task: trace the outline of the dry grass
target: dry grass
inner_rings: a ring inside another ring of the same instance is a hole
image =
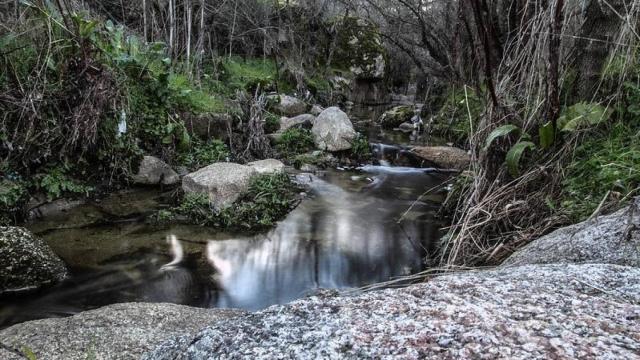
[[[545,122],[545,110],[548,97],[548,72],[547,63],[551,9],[555,6],[551,5],[545,9],[541,9],[522,26],[523,31],[505,48],[505,54],[495,76],[496,90],[500,106],[490,106],[478,126],[472,130],[471,145],[473,179],[458,199],[448,199],[455,209],[453,223],[441,245],[440,266],[444,269],[457,269],[483,265],[499,264],[514,251],[534,239],[567,222],[567,218],[553,209],[552,203],[559,198],[564,169],[578,141],[579,136],[564,137],[563,142],[548,151],[540,152],[528,158],[529,162],[517,178],[510,177],[501,164],[507,149],[513,144],[513,139],[502,141],[487,151],[483,150],[484,142],[489,132],[501,125],[508,123],[517,124],[525,132],[536,136],[538,127]],[[560,85],[569,80],[572,50],[576,42],[581,20],[578,5],[572,3],[565,8],[562,38],[560,49]],[[630,62],[640,43],[636,28],[640,18],[639,3],[633,2],[626,10],[619,33],[614,42],[612,59],[620,56]],[[617,70],[616,80],[621,87],[632,64],[628,63]],[[620,94],[615,92],[603,97],[606,105],[615,101]]]

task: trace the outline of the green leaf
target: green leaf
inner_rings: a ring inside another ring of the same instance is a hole
[[[555,140],[555,130],[552,122],[548,122],[539,127],[540,146],[542,149],[546,149],[552,146]]]
[[[483,150],[487,150],[497,138],[501,137],[506,136],[512,133],[520,133],[520,128],[516,126],[511,124],[507,124],[499,127],[493,130],[489,135],[486,140],[485,146],[484,146]]]
[[[571,132],[597,125],[608,120],[611,116],[613,111],[610,109],[598,104],[581,102],[571,106],[566,109],[565,110],[558,120],[558,128],[562,131]]]
[[[180,139],[179,138],[178,149],[181,151],[188,151],[190,147],[191,143],[191,139],[187,131],[183,127],[182,131]]]
[[[533,151],[536,147],[535,144],[529,141],[522,141],[515,144],[509,151],[506,156],[506,162],[509,173],[514,177],[518,176],[519,172],[519,166],[521,158],[525,150],[529,149]]]

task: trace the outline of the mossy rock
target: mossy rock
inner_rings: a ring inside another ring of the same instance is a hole
[[[17,227],[0,227],[0,292],[30,288],[34,288],[64,280],[68,273],[64,263],[43,240],[35,236],[25,229]]]
[[[387,111],[380,117],[379,122],[381,126],[385,129],[393,129],[398,127],[403,123],[410,121],[414,114],[414,110],[412,106],[397,106]]]

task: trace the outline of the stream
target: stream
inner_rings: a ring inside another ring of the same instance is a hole
[[[448,176],[433,169],[423,168],[399,144],[410,139],[390,140],[376,131],[369,133],[376,159],[374,164],[351,169],[331,169],[314,174],[292,173],[309,187],[307,197],[284,219],[268,232],[250,235],[194,226],[153,226],[136,217],[120,221],[88,223],[82,226],[66,226],[65,221],[81,222],[95,212],[95,206],[85,205],[68,212],[63,220],[45,220],[26,225],[43,238],[69,266],[72,275],[63,283],[31,293],[8,295],[0,299],[0,328],[33,319],[70,315],[109,304],[123,302],[166,302],[202,307],[218,307],[257,310],[310,295],[319,289],[351,289],[419,272],[429,265],[424,261],[434,250],[441,226],[435,215],[444,197],[443,191],[437,191],[415,202],[425,190],[441,186]],[[145,209],[161,203],[156,192],[145,189],[126,193],[113,201],[118,207]],[[375,141],[397,141],[394,145]]]

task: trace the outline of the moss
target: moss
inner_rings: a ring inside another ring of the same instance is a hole
[[[381,126],[386,129],[390,129],[397,128],[401,124],[405,122],[409,122],[414,115],[414,110],[412,106],[399,106],[391,109],[387,111],[381,116],[380,121]]]

